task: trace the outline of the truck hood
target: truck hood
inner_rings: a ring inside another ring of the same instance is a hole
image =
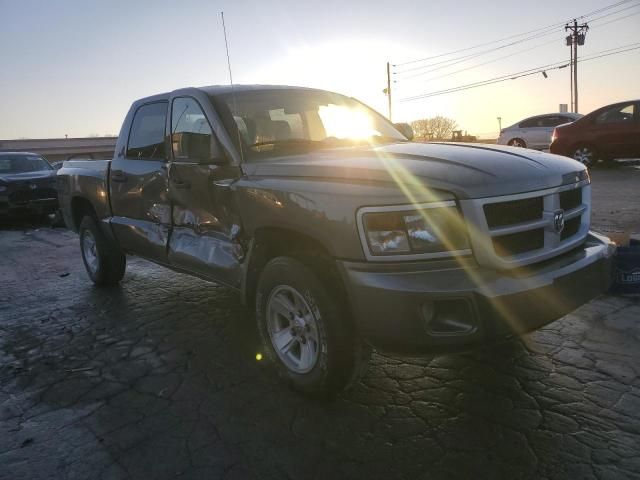
[[[568,158],[526,149],[494,145],[459,143],[407,143],[378,146],[330,149],[297,155],[291,155],[242,164],[248,176],[283,177],[300,177],[357,182],[370,182],[419,183],[431,189],[450,191],[461,199],[514,194],[554,187],[564,184],[577,182],[585,167],[580,163]]]

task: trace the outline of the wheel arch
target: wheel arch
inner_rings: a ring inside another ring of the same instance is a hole
[[[300,232],[291,229],[279,227],[261,227],[255,231],[251,243],[242,284],[242,295],[244,304],[253,308],[255,301],[255,295],[259,278],[264,266],[272,259],[279,256],[287,256],[297,259],[313,270],[327,286],[346,296],[346,288],[333,258],[329,253],[329,249],[318,240]]]
[[[512,146],[515,141],[518,141],[522,143],[525,147],[525,149],[528,145],[528,143],[522,138],[518,136],[514,136],[507,141],[507,145]]]
[[[95,218],[97,222],[98,219],[96,211],[92,203],[86,198],[82,196],[74,196],[71,200],[71,213],[72,229],[77,232],[80,226],[82,219],[85,215],[89,215]]]

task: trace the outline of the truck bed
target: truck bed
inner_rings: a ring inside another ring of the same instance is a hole
[[[70,160],[64,162],[57,175],[57,182],[60,207],[66,223],[69,228],[77,231],[79,219],[73,218],[72,202],[81,200],[90,203],[98,219],[101,220],[111,216],[111,210],[109,202],[109,187],[108,182],[111,160]]]

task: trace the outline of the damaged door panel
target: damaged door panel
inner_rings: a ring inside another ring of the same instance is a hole
[[[239,220],[232,210],[234,203],[231,198],[231,182],[240,175],[238,167],[226,166],[209,122],[198,102],[192,97],[176,97],[172,103],[172,122],[171,131],[172,159],[169,169],[169,193],[172,204],[172,230],[168,245],[168,261],[173,266],[211,277],[232,286],[240,286],[240,262],[243,256],[242,248],[236,240],[241,227]]]

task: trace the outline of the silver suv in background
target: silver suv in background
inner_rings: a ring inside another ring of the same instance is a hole
[[[548,114],[533,116],[520,121],[502,130],[496,144],[541,150],[548,149],[551,143],[551,138],[554,128],[560,125],[572,122],[583,116],[581,114],[573,113],[554,113]]]

